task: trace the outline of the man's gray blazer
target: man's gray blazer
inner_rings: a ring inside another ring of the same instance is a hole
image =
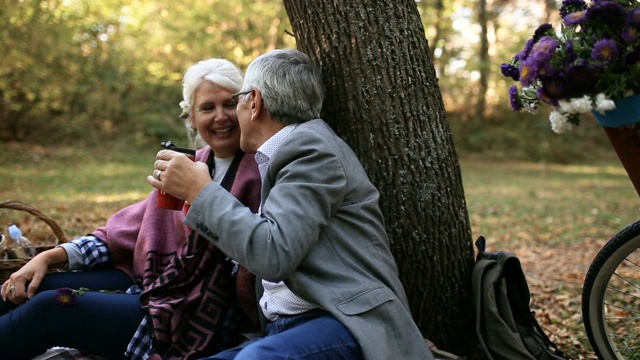
[[[365,359],[434,359],[412,318],[403,287],[399,280],[397,267],[390,251],[382,215],[378,205],[379,194],[370,181],[356,156],[346,143],[339,138],[323,120],[316,119],[297,126],[276,151],[268,167],[262,186],[261,205],[262,213],[257,215],[253,213],[225,190],[217,184],[208,184],[195,199],[184,222],[215,243],[222,251],[236,260],[259,278],[275,282],[283,280],[294,293],[330,313],[346,326],[358,341]]]

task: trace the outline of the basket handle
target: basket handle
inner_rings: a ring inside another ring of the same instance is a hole
[[[16,200],[7,200],[9,201],[0,202],[0,208],[4,208],[24,211],[38,218],[46,223],[52,230],[58,240],[58,244],[65,243],[67,240],[63,232],[57,223],[53,220],[42,213],[42,212],[27,204]]]

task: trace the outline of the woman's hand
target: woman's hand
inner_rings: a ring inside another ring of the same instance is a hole
[[[66,251],[62,248],[54,248],[39,254],[33,258],[18,270],[10,275],[9,279],[3,283],[0,291],[3,301],[10,301],[16,304],[22,304],[35,295],[44,277],[48,271],[50,265],[62,263],[67,261]]]
[[[152,175],[148,176],[147,180],[153,187],[172,195],[179,199],[192,202],[202,189],[208,184],[212,182],[209,172],[208,166],[202,162],[194,162],[184,154],[169,150],[160,150],[157,154]]]

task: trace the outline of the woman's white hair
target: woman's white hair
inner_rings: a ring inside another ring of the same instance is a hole
[[[228,60],[216,58],[206,60],[202,60],[188,68],[183,77],[183,99],[179,105],[182,110],[182,117],[189,132],[189,136],[194,143],[199,143],[201,139],[193,125],[192,121],[194,96],[195,91],[203,81],[208,81],[216,85],[226,89],[233,93],[238,92],[242,86],[243,82],[243,73],[238,67]]]

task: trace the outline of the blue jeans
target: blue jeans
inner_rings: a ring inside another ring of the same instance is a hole
[[[70,347],[112,359],[122,359],[127,346],[143,317],[138,295],[117,294],[92,291],[77,296],[73,306],[64,307],[56,300],[57,288],[68,287],[74,289],[84,287],[94,290],[126,290],[132,283],[126,274],[118,270],[72,272],[47,274],[35,296],[24,304],[18,306],[12,303],[0,301],[0,358],[13,360],[30,359],[44,352],[52,346]]]
[[[360,347],[348,329],[327,312],[315,312],[299,315],[279,318],[275,321],[267,324],[265,337],[257,338],[251,340],[238,347],[224,351],[206,359],[211,360],[256,360],[297,359],[318,360],[322,359],[333,360],[349,360],[362,359]]]

